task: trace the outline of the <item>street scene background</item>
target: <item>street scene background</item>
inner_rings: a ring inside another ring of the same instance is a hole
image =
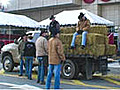
[[[90,80],[85,79],[81,73],[80,72],[78,77],[74,79],[64,79],[61,74],[60,87],[60,89],[92,89],[104,89],[102,90],[109,89],[116,89],[120,90],[120,0],[0,0],[0,52],[2,47],[4,47],[3,51],[9,49],[7,50],[11,52],[15,50],[17,51],[14,46],[18,46],[15,44],[21,35],[25,34],[27,32],[32,33],[32,34],[37,31],[37,32],[44,29],[47,30],[50,23],[50,17],[51,15],[55,15],[56,20],[60,23],[61,29],[61,34],[60,38],[64,44],[64,50],[65,54],[72,54],[69,56],[75,56],[80,57],[75,60],[73,60],[74,58],[69,61],[73,61],[76,64],[72,66],[79,65],[79,63],[74,61],[82,61],[81,57],[82,57],[83,54],[100,57],[98,56],[111,56],[107,60],[105,59],[108,63],[107,75],[102,75],[103,73],[96,72]],[[34,67],[32,70],[32,80],[28,80],[26,76],[24,74],[23,76],[19,76],[19,72],[20,66],[14,68],[12,72],[7,72],[3,69],[3,65],[1,62],[2,59],[0,54],[0,89],[18,90],[22,90],[31,89],[40,90],[45,89],[45,85],[40,85],[40,83],[37,83],[38,68]],[[82,37],[80,34],[76,39],[77,49],[75,50],[70,50],[69,47],[71,43],[73,34],[74,33],[76,32],[76,27],[78,20],[78,16],[81,12],[84,14],[86,18],[90,20],[90,24],[92,29],[88,32],[91,32],[88,34],[89,38],[85,50],[81,50],[80,47]],[[97,57],[96,61],[103,63],[96,64],[95,61],[93,67],[98,65],[99,71],[107,68],[103,68],[106,67],[107,63],[104,64],[100,58],[101,62]],[[12,57],[12,55],[16,57],[18,53],[19,52],[15,52],[15,53],[11,55],[5,54],[9,59],[8,62]],[[83,67],[85,64],[85,70],[87,69],[89,73],[89,68],[86,68],[86,67],[88,63],[83,63]],[[52,90],[54,87],[54,76],[52,79]],[[36,38],[36,40],[39,36],[39,33]],[[110,35],[112,38],[112,40],[110,40]],[[86,57],[85,56],[84,61],[86,61]],[[77,71],[80,71],[79,68],[81,68],[80,66]],[[109,41],[113,41],[110,44]],[[15,63],[19,65],[19,62]],[[116,55],[112,57],[111,58],[112,55]],[[46,80],[46,75],[45,77],[45,82]],[[67,69],[69,70],[69,66]],[[25,69],[24,67],[24,71],[25,73]],[[7,61],[8,58],[5,60]],[[96,59],[91,58],[94,60]],[[90,65],[92,65],[91,62]],[[105,71],[107,70],[102,70]]]

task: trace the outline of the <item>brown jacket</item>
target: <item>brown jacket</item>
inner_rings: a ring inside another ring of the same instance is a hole
[[[84,21],[78,21],[78,22],[77,26],[76,31],[81,30],[85,31],[89,31],[90,27],[90,21],[88,19]]]
[[[48,54],[48,44],[47,39],[41,36],[36,40],[35,46],[36,44],[36,56],[47,56]]]
[[[57,38],[51,38],[49,41],[48,47],[49,49],[48,55],[49,57],[49,64],[60,64],[61,60],[65,61],[63,60],[65,60],[65,56],[63,52],[63,48],[61,40]]]

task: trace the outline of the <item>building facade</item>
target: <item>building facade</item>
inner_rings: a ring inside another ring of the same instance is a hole
[[[50,15],[59,13],[60,12],[64,10],[71,10],[84,9],[88,10],[93,13],[103,17],[109,20],[114,22],[116,26],[120,26],[120,0],[11,0],[10,3],[5,11],[14,13],[23,14],[28,16],[38,21],[40,21],[49,17]]]

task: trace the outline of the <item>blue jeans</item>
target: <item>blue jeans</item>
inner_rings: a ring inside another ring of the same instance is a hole
[[[82,33],[82,40],[81,45],[85,45],[84,46],[86,45],[86,41],[87,33],[89,32],[85,31]],[[72,42],[71,41],[71,46],[75,47],[75,44],[76,36],[79,35],[76,31],[73,35]]]
[[[26,70],[26,74],[28,77],[28,79],[32,79],[32,70],[33,58],[35,57],[29,56],[25,56],[25,62]]]
[[[44,82],[44,70],[45,72],[44,68],[45,70],[44,61],[44,57],[37,57],[39,63],[37,64],[39,64],[38,67],[38,81]]]
[[[49,63],[49,68],[46,82],[46,89],[50,89],[51,81],[52,76],[53,72],[54,69],[55,84],[54,82],[54,89],[59,89],[60,87],[60,74],[61,68],[61,64],[56,65],[50,64]]]
[[[24,66],[23,56],[21,56],[20,65],[20,75],[23,75],[23,64]]]

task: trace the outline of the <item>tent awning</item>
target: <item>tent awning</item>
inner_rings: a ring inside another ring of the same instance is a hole
[[[72,24],[77,24],[78,20],[78,14],[79,16],[80,12],[83,12],[88,19],[90,20],[91,24],[99,24],[112,25],[110,26],[114,25],[114,23],[106,19],[104,19],[104,18],[94,14],[84,9],[80,10],[78,10],[64,11],[56,15],[55,14],[56,19],[61,25]],[[49,25],[50,21],[49,18],[44,20],[38,23],[41,25],[47,25],[45,26]]]
[[[38,22],[23,15],[10,14],[8,13],[0,12],[0,25],[10,25],[20,27],[24,27],[37,28],[39,27],[39,23]]]

